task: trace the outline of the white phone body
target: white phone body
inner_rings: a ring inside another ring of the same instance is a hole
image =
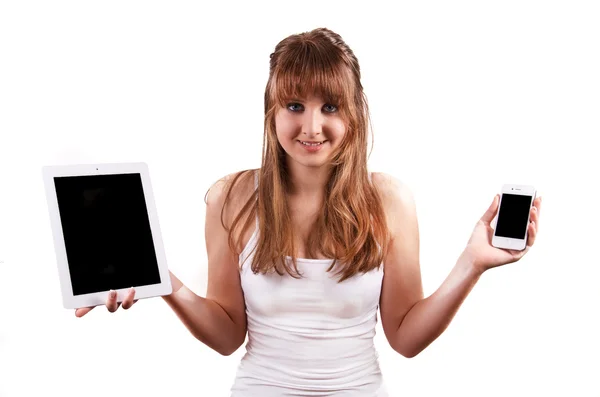
[[[533,186],[527,185],[506,184],[502,186],[498,212],[495,221],[495,226],[492,239],[492,246],[499,248],[517,250],[524,250],[526,247],[531,208],[536,197],[536,191]]]

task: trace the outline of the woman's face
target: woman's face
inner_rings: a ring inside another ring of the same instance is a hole
[[[276,133],[280,144],[286,152],[288,161],[294,161],[306,166],[319,166],[325,163],[332,151],[339,146],[346,131],[346,126],[337,105],[324,102],[321,98],[313,96],[305,99],[297,99],[288,101],[285,108],[280,108],[275,116]],[[319,147],[311,146],[306,146],[301,142],[323,142]]]

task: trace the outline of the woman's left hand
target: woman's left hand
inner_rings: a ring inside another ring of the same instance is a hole
[[[515,262],[522,258],[534,244],[538,232],[540,211],[541,207],[541,197],[536,198],[530,211],[530,219],[527,232],[528,232],[526,248],[522,251],[497,248],[491,245],[494,229],[490,226],[498,210],[499,200],[500,196],[496,195],[491,205],[482,217],[477,223],[463,253],[471,260],[474,266],[482,273],[488,269]]]

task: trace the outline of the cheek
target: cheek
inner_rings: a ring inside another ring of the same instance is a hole
[[[331,130],[336,140],[341,140],[344,136],[345,135],[347,130],[346,126],[342,121],[338,121],[332,126]]]
[[[292,140],[294,136],[293,130],[290,128],[286,128],[286,126],[280,125],[278,125],[276,130],[276,134],[278,138],[278,139],[283,146],[289,146],[290,144],[290,140]]]
[[[293,134],[294,130],[294,126],[288,119],[281,117],[276,117],[275,122],[275,127],[277,135],[279,138],[284,139],[288,138]]]

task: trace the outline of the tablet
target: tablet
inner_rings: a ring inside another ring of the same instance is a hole
[[[122,302],[131,286],[136,290],[136,299],[167,295],[172,291],[147,163],[135,163],[89,164],[43,166],[42,171],[50,218],[64,308],[71,309],[105,304],[110,290],[117,290],[117,302]]]

